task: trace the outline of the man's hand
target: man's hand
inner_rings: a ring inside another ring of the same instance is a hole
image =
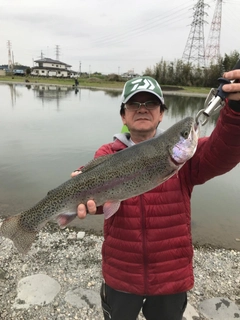
[[[80,219],[84,219],[86,217],[87,213],[91,214],[95,214],[97,210],[95,202],[92,200],[88,200],[87,204],[87,208],[84,204],[79,204],[77,210],[77,214]]]
[[[71,173],[71,177],[77,176],[79,174],[83,172],[80,170],[76,170]]]
[[[223,85],[222,90],[228,93],[229,93],[228,99],[231,100],[239,101],[240,99],[240,82],[238,82],[240,79],[240,69],[236,69],[228,72],[223,73],[223,77],[229,80],[236,80],[236,82],[235,83],[227,84]]]
[[[87,206],[86,206],[83,204],[79,204],[77,210],[77,214],[80,219],[84,219],[86,217],[87,213],[91,214],[95,214],[97,210],[95,202],[93,200],[89,200],[87,203]],[[81,173],[81,170],[77,170],[71,173],[71,177],[73,177]]]

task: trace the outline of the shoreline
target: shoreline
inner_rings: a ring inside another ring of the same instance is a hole
[[[0,319],[17,320],[77,319],[84,320],[103,320],[99,299],[95,304],[81,307],[79,303],[81,296],[77,296],[81,291],[99,296],[99,291],[101,283],[101,249],[103,237],[91,232],[78,232],[71,228],[61,229],[54,225],[50,225],[41,230],[27,255],[19,254],[13,246],[11,241],[7,239],[1,243],[0,260]],[[236,250],[216,249],[209,247],[194,247],[194,263],[195,287],[188,292],[188,301],[190,306],[199,313],[199,317],[184,319],[198,319],[204,320],[209,318],[203,316],[199,310],[202,302],[215,297],[223,297],[230,300],[233,304],[240,305],[240,252]],[[27,305],[20,293],[21,289],[17,284],[22,280],[27,281],[28,277],[39,276],[39,275],[48,277],[57,282],[60,288],[53,300],[48,303]],[[140,315],[139,320],[145,319]]]
[[[27,82],[15,81],[6,81],[0,80],[0,84],[11,84],[27,86],[27,85],[44,86],[48,86],[55,87],[53,86],[60,87],[68,87],[73,89],[74,90],[75,88],[73,84],[72,85],[64,84],[59,84],[40,82],[35,82],[31,81]],[[184,90],[164,90],[164,88],[161,90],[163,91],[163,95],[170,95],[183,96],[198,97],[202,97],[206,98],[208,94],[206,93],[188,92],[184,92]],[[122,88],[118,88],[103,86],[94,86],[94,84],[89,86],[87,85],[85,86],[80,84],[78,87],[80,89],[85,89],[102,90],[106,91],[106,90],[122,92]]]
[[[66,228],[72,232],[84,232],[92,234],[93,236],[102,237],[103,235],[103,228],[104,224],[103,215],[88,215],[87,218],[82,220],[77,218],[70,222]],[[210,241],[206,241],[206,239],[201,236],[201,232],[197,232],[192,226],[192,243],[195,249],[212,250],[222,250],[220,249],[228,250],[232,250],[240,252],[240,238],[233,238],[233,243],[231,244],[227,243],[223,241],[216,243]],[[53,218],[45,226],[42,231],[52,233],[53,231],[58,229],[61,230],[58,226],[57,222]],[[9,214],[3,210],[2,215],[0,212],[0,225],[3,220],[9,217]],[[20,211],[14,211],[13,216],[19,214],[19,212],[27,209],[21,207]],[[0,246],[1,244],[1,236],[0,238]],[[1,204],[0,207],[1,210]]]

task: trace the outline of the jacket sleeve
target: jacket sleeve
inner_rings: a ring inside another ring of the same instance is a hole
[[[110,154],[114,153],[113,152],[113,151],[111,147],[112,143],[108,143],[110,144],[106,144],[100,147],[95,153],[94,158],[98,158],[98,157]]]
[[[240,112],[234,110],[230,108],[227,101],[227,103],[221,111],[215,128],[210,136],[211,137],[200,138],[196,152],[192,159],[188,162],[190,172],[189,176],[191,180],[190,184],[194,185],[201,184],[210,179],[216,176],[221,175],[229,171],[237,165],[240,161]]]

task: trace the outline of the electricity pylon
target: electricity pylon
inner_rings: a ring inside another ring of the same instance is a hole
[[[220,43],[221,29],[222,9],[222,0],[217,0],[217,1],[212,21],[208,39],[205,52],[206,62],[208,65],[217,63],[219,58],[220,58]]]
[[[204,9],[205,7],[204,0],[198,0],[196,4],[193,8],[194,12],[193,16],[193,20],[191,24],[191,28],[183,54],[182,59],[183,61],[188,63],[192,62],[197,65],[201,67],[205,67],[205,56],[204,33],[204,22],[205,24],[204,18],[205,14]]]
[[[10,40],[7,41],[8,55],[8,68],[11,72],[13,68],[13,64],[11,52],[11,44]]]

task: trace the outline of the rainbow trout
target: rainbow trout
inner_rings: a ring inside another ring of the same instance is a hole
[[[154,188],[173,176],[195,152],[198,140],[198,129],[193,117],[188,117],[175,124],[159,136],[135,145],[113,154],[100,157],[91,161],[82,169],[82,173],[74,177],[47,193],[46,197],[31,208],[15,216],[5,219],[2,224],[0,230],[0,235],[12,240],[16,248],[22,253],[26,253],[30,248],[38,231],[52,218],[56,219],[60,227],[64,227],[76,217],[76,212],[78,204],[82,203],[86,204],[89,199],[93,199],[98,207],[103,205],[103,212],[106,219],[110,217],[118,210],[121,201],[141,194]]]

